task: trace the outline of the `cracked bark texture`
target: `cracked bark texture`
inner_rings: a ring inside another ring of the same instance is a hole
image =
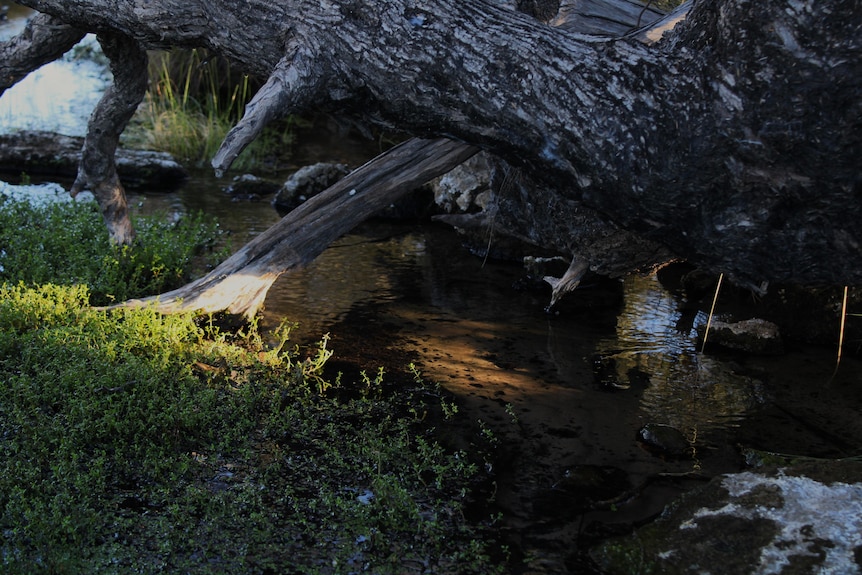
[[[271,78],[267,90],[219,155],[221,169],[269,117],[318,107],[419,136],[442,136],[480,146],[536,177],[563,200],[577,202],[627,230],[664,245],[677,254],[754,286],[766,280],[806,283],[859,283],[862,273],[860,259],[862,178],[857,164],[862,147],[862,16],[855,0],[785,1],[716,0],[694,2],[686,20],[658,43],[649,47],[628,39],[595,38],[553,27],[485,0],[307,0],[191,1],[23,0],[25,4],[78,28],[127,37],[145,48],[201,45],[224,55],[247,72]]]

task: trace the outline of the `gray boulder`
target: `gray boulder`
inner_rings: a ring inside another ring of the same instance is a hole
[[[754,318],[740,321],[731,321],[713,320],[710,325],[710,330],[707,336],[707,344],[716,345],[730,349],[742,351],[753,354],[774,355],[782,354],[784,350],[778,326],[771,322],[761,319]],[[705,325],[698,329],[700,337],[704,337]]]
[[[435,204],[446,214],[465,213],[471,213],[484,210],[487,206],[491,195],[490,186],[490,169],[486,153],[480,153],[434,181],[431,185],[434,195]]]
[[[228,186],[224,188],[225,193],[229,194],[235,201],[247,200],[254,201],[261,199],[261,197],[273,194],[281,187],[278,184],[251,174],[243,174],[233,178],[232,182]]]

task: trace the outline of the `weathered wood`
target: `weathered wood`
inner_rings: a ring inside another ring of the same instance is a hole
[[[90,118],[81,156],[77,177],[70,190],[73,198],[82,190],[89,189],[96,197],[112,241],[118,244],[131,244],[135,235],[129,216],[125,192],[116,170],[115,155],[120,136],[146,94],[148,83],[148,57],[145,50],[132,38],[115,32],[102,32],[97,37],[105,55],[110,59],[113,82],[100,100]]]
[[[332,242],[349,230],[425,182],[448,171],[476,153],[478,149],[445,139],[430,140],[412,139],[391,149],[371,162],[355,170],[338,183],[303,203],[204,277],[176,290],[154,297],[126,302],[122,306],[154,305],[164,312],[187,310],[206,312],[224,311],[253,318],[263,304],[268,289],[281,273],[309,263]]]
[[[261,0],[253,2],[155,0],[147,3],[115,3],[104,0],[22,0],[70,25],[122,35],[147,48],[201,45],[218,52],[251,73],[272,78],[267,91],[232,139],[226,142],[223,166],[273,114],[301,112],[312,106],[357,117],[386,128],[396,127],[417,136],[446,136],[487,149],[542,181],[546,189],[521,205],[546,203],[548,195],[583,206],[623,229],[668,247],[674,252],[752,286],[766,280],[812,283],[859,283],[862,278],[862,207],[858,158],[862,153],[862,11],[848,0],[821,0],[816,10],[805,2],[718,0],[695,1],[684,22],[653,47],[632,41],[599,39],[554,28],[485,0],[336,0]],[[526,232],[537,231],[544,222],[531,221]]]
[[[84,143],[84,138],[48,132],[32,131],[19,131],[8,134],[0,134],[0,172],[17,176],[23,172],[29,175],[73,179],[77,176]],[[115,162],[118,173],[127,188],[141,187],[153,190],[174,190],[187,180],[188,172],[167,153],[123,148],[118,148],[115,153]]]
[[[610,2],[599,0],[569,0],[561,3],[557,14],[548,21],[551,26],[573,32],[598,36],[617,38],[624,36],[642,28],[646,28],[665,15],[662,11],[636,1]]]

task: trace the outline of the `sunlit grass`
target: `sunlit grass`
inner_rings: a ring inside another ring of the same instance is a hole
[[[187,216],[175,222],[165,218],[136,218],[134,222],[139,240],[132,246],[116,246],[111,244],[95,202],[56,203],[37,206],[26,201],[0,198],[0,281],[22,281],[32,285],[54,282],[88,285],[92,305],[103,305],[135,297],[160,293],[183,285],[203,266],[214,263],[224,256],[223,251],[214,249],[221,232],[214,221],[199,214]]]

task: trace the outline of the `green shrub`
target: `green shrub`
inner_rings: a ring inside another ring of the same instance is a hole
[[[259,86],[249,76],[235,73],[224,58],[209,55],[201,50],[176,50],[150,53],[150,89],[130,128],[125,141],[131,145],[168,152],[182,162],[200,166],[208,164],[228,132],[244,114],[245,107]],[[293,140],[293,119],[287,118],[275,122],[238,157],[234,165],[237,170],[259,169],[264,163],[270,163],[288,149]]]
[[[280,331],[278,344],[265,348],[254,324],[234,335],[189,315],[162,316],[152,309],[101,311],[88,307],[86,288],[54,286],[0,285],[0,533],[0,571],[7,573],[187,573],[350,572],[399,573],[420,564],[437,573],[495,573],[482,530],[465,522],[464,511],[477,470],[465,454],[445,451],[410,413],[416,397],[429,398],[428,388],[390,397],[339,399],[338,388],[320,386],[325,346],[310,350],[307,357],[287,345],[288,330]]]
[[[212,220],[200,215],[185,217],[174,223],[165,218],[137,218],[133,219],[138,235],[136,243],[131,246],[111,245],[96,203],[87,202],[65,202],[37,206],[27,202],[0,197],[0,282],[23,282],[29,285],[52,283],[67,285],[83,284],[89,286],[91,305],[103,305],[132,298],[164,292],[187,283],[197,268],[225,254],[212,252],[219,234],[219,228]]]

